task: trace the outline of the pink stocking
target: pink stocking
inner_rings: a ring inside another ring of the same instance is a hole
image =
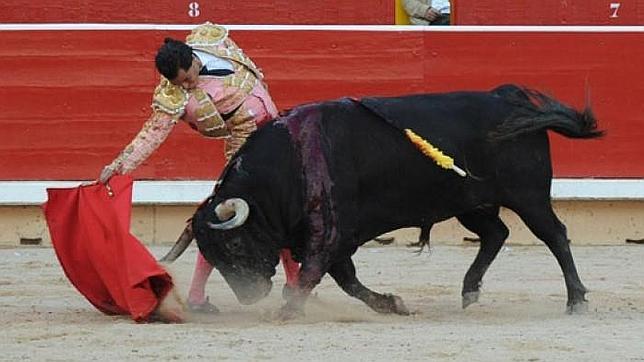
[[[299,275],[300,265],[292,259],[291,251],[287,249],[282,249],[280,253],[280,258],[282,262],[284,269],[286,277],[286,285],[290,287],[296,287],[299,279]]]
[[[188,297],[188,302],[192,304],[202,304],[206,302],[205,289],[207,281],[213,269],[213,267],[204,257],[198,250],[195,268]]]

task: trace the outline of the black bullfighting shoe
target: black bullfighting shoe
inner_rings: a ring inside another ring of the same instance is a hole
[[[206,297],[206,300],[202,303],[196,304],[198,303],[193,303],[189,302],[187,303],[188,307],[189,310],[194,313],[213,314],[217,314],[220,312],[218,308],[214,305],[209,302],[209,297]]]

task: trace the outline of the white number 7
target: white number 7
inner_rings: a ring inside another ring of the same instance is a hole
[[[618,11],[620,7],[621,3],[610,3],[610,8],[612,11],[610,18],[618,18]]]

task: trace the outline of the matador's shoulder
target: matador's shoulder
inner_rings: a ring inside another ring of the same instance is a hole
[[[207,22],[200,25],[193,29],[191,33],[186,38],[186,43],[191,46],[201,47],[216,46],[228,38],[228,31],[225,27]]]
[[[183,87],[171,84],[166,78],[162,77],[160,83],[155,89],[153,96],[152,105],[153,109],[170,115],[176,118],[182,116],[189,99],[189,94]]]

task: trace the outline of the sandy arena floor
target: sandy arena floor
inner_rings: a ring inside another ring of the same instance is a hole
[[[582,281],[592,291],[587,296],[590,302],[589,311],[582,315],[565,315],[565,284],[555,258],[543,247],[515,246],[505,247],[487,273],[480,302],[462,311],[460,296],[461,281],[477,250],[476,246],[437,246],[432,254],[414,255],[408,247],[363,247],[355,257],[359,275],[364,283],[375,290],[399,294],[413,313],[410,317],[378,315],[360,302],[347,296],[327,276],[316,290],[317,296],[308,303],[306,317],[287,323],[276,322],[271,317],[281,304],[282,272],[276,276],[274,289],[269,297],[254,306],[241,306],[218,274],[214,274],[209,285],[211,300],[223,310],[220,315],[205,317],[192,316],[191,322],[181,325],[137,324],[125,317],[108,317],[95,310],[67,281],[51,248],[0,249],[0,321],[4,337],[0,338],[0,361],[47,360],[53,361],[88,360],[286,360],[290,361],[391,360],[542,361],[644,361],[644,245],[626,245],[618,247],[572,247]],[[185,290],[191,276],[196,249],[192,248],[172,266],[177,283]],[[155,246],[152,250],[158,257],[169,248]]]

